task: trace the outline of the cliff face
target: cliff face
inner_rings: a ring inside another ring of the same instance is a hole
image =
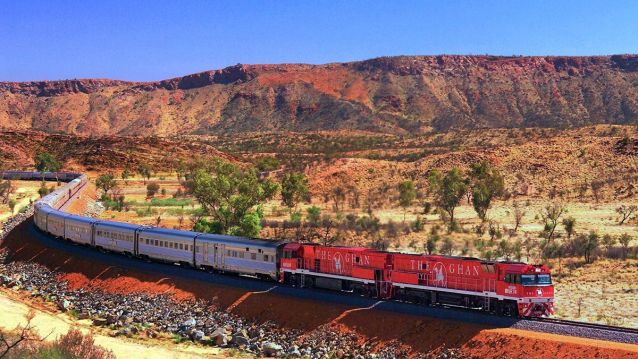
[[[395,133],[408,133],[459,128],[510,127],[560,127],[607,123],[634,123],[638,118],[638,54],[593,57],[420,56],[379,58],[360,62],[320,65],[239,65],[162,81],[141,83],[109,80],[74,80],[0,84],[0,127],[11,129],[35,129],[53,132],[100,135],[114,134],[165,135],[180,133],[235,133],[247,131],[298,131],[348,129]]]

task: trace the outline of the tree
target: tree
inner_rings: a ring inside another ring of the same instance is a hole
[[[606,235],[603,235],[601,243],[606,249],[607,257],[610,254],[612,247],[616,244],[617,238],[609,234],[604,234]]]
[[[22,343],[33,342],[41,342],[45,339],[38,337],[34,330],[32,323],[35,313],[32,309],[26,315],[26,325],[17,328],[16,335],[12,338],[0,331],[0,358],[4,358],[8,356],[12,350],[17,349]]]
[[[588,235],[584,237],[583,249],[583,253],[586,263],[591,263],[595,252],[599,246],[599,237],[598,233],[594,231],[590,231]]]
[[[486,221],[487,212],[490,207],[493,200],[503,195],[504,191],[504,178],[499,172],[491,167],[488,162],[481,162],[472,165],[469,174],[469,185],[471,186],[472,200],[473,207],[482,221]]]
[[[622,205],[617,208],[616,207],[616,212],[621,216],[619,220],[619,225],[624,225],[625,221],[630,220],[634,218],[636,213],[638,210],[638,206],[634,205]]]
[[[444,254],[445,255],[452,255],[452,253],[454,249],[454,247],[452,239],[448,236],[446,236],[443,240],[443,241],[440,248],[440,253]]]
[[[272,171],[277,169],[280,167],[280,163],[278,159],[274,157],[270,157],[269,156],[265,157],[262,157],[256,160],[255,165],[257,167],[258,171],[263,172]]]
[[[513,213],[515,222],[515,226],[513,230],[516,233],[518,229],[522,223],[522,220],[526,213],[526,212],[522,205],[518,202],[514,202],[513,205]]]
[[[158,183],[154,182],[149,182],[147,185],[147,197],[154,197],[155,194],[159,191],[160,187]]]
[[[112,172],[108,172],[108,173],[100,175],[96,180],[96,186],[104,191],[104,194],[107,195],[109,191],[117,186],[117,185],[114,174]]]
[[[403,221],[404,223],[405,221],[406,212],[407,208],[411,206],[416,197],[416,190],[413,182],[408,180],[409,181],[404,181],[400,183],[398,187],[399,193],[399,203],[401,207],[403,207],[404,212]]]
[[[130,171],[129,171],[128,167],[126,168],[125,168],[121,174],[121,178],[124,180],[128,179],[131,175]]]
[[[215,159],[204,165],[199,165],[194,168],[189,185],[193,195],[201,205],[206,214],[212,217],[213,221],[208,223],[206,232],[240,235],[257,235],[263,213],[260,205],[274,196],[278,190],[278,186],[268,179],[259,179],[254,168],[248,169],[243,169],[236,165],[220,159]]]
[[[6,180],[4,180],[0,179],[0,203],[8,203],[10,196],[15,190],[11,180],[10,179]]]
[[[301,202],[307,195],[309,191],[308,184],[308,180],[303,173],[286,173],[281,184],[282,203],[291,209],[296,209],[299,202]]]
[[[445,211],[449,215],[451,226],[454,222],[454,213],[455,209],[459,204],[465,193],[467,188],[466,184],[462,178],[460,172],[457,168],[453,168],[443,176],[436,170],[431,171],[429,176],[430,190],[434,193],[436,205]]]
[[[626,259],[627,255],[628,249],[629,244],[633,238],[628,234],[627,233],[623,233],[618,239],[618,240],[622,247],[623,251],[623,260]]]
[[[568,239],[572,239],[571,238],[575,231],[576,221],[577,220],[573,217],[569,217],[563,219],[562,223],[566,233],[567,233]]]
[[[340,208],[342,203],[346,200],[346,192],[343,187],[339,186],[335,186],[330,192],[329,195],[332,199],[333,200],[335,212],[340,212]]]
[[[307,214],[306,217],[308,222],[314,225],[318,224],[321,218],[321,210],[319,207],[313,206],[306,209]]]
[[[425,245],[425,249],[426,253],[430,255],[435,253],[436,247],[437,242],[440,240],[440,236],[436,227],[432,227],[432,228]]]
[[[44,179],[44,172],[57,172],[61,170],[62,165],[55,157],[55,156],[50,153],[46,152],[40,152],[36,154],[34,160],[36,169],[41,173]]]
[[[149,179],[149,181],[152,174],[152,172],[151,167],[147,164],[140,164],[137,171],[143,179],[144,184],[146,184],[146,180]]]
[[[561,204],[557,203],[553,203],[548,205],[542,210],[540,214],[542,219],[545,224],[545,232],[547,236],[547,240],[551,242],[554,236],[555,230],[559,222],[559,220],[564,213],[565,209]]]
[[[39,194],[41,198],[45,196],[49,193],[49,189],[46,186],[45,182],[43,181],[39,189],[38,190],[38,194]]]
[[[18,202],[14,199],[10,199],[8,202],[8,205],[11,212],[11,214],[13,214],[15,207],[17,203]]]

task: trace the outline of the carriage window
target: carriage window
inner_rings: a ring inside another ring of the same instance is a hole
[[[240,258],[244,258],[244,252],[239,252],[239,256]]]
[[[268,262],[269,260],[269,255],[265,254],[264,257],[263,255],[264,261]]]
[[[183,245],[181,242],[179,245],[179,249],[181,250],[185,249],[183,247]]]
[[[251,260],[256,260],[257,255],[255,254],[257,253],[251,253]]]
[[[231,251],[229,250],[227,250],[227,256],[231,256]]]
[[[258,253],[263,253],[263,250],[262,249],[258,249]]]
[[[360,257],[356,256],[358,257],[355,257],[355,263],[359,263],[360,261]]]
[[[198,253],[200,252],[200,246],[195,246],[195,250],[197,254]]]
[[[245,250],[248,251],[249,251],[249,247],[246,247]]]

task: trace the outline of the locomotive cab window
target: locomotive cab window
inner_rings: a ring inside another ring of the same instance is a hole
[[[549,274],[540,274],[536,275],[532,274],[525,274],[521,276],[521,281],[524,286],[539,286],[550,285],[552,284],[551,277]]]

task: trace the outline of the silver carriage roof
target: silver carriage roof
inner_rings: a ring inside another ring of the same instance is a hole
[[[212,241],[221,242],[225,244],[240,245],[255,246],[271,248],[276,248],[287,242],[282,241],[272,241],[259,239],[255,239],[247,237],[243,237],[227,235],[213,234],[203,234],[198,237],[198,240],[208,241]]]

